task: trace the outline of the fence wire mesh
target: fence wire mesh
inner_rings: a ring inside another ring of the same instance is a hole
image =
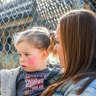
[[[49,29],[55,30],[58,23],[58,20],[64,13],[73,9],[78,9],[83,8],[91,10],[95,12],[96,12],[96,0],[0,0],[0,69],[6,68],[11,69],[9,68],[17,67],[19,65],[18,60],[18,56],[15,49],[13,44],[12,41],[13,34],[18,33],[16,32],[22,31],[33,26],[43,26],[48,28]]]

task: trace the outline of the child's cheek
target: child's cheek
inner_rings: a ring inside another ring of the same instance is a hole
[[[36,64],[36,60],[35,57],[29,57],[27,60],[28,64],[33,66],[34,65]]]

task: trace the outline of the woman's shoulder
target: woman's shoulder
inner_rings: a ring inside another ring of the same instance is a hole
[[[69,87],[64,96],[77,96],[76,93],[76,92],[79,88],[83,86],[84,82],[86,82],[86,79],[84,79],[82,80],[76,84],[73,84]],[[93,80],[85,90],[81,95],[77,95],[80,96],[96,96],[96,79],[94,80]]]
[[[94,80],[90,83],[89,87],[94,87],[96,90],[96,79]]]
[[[86,89],[82,94],[82,96],[83,96],[84,93],[84,96],[86,95],[87,96],[96,96],[96,79],[92,81]]]

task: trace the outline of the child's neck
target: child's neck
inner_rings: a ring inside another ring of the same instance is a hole
[[[46,69],[47,67],[45,62],[43,62],[39,65],[41,65],[38,71],[40,71]]]

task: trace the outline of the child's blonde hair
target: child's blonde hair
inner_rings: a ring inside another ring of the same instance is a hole
[[[49,31],[49,30],[44,27],[34,27],[30,29],[25,30],[27,31],[19,32],[13,36],[13,41],[16,48],[16,45],[25,40],[32,44],[37,48],[41,50],[47,50],[48,53],[53,53],[53,55],[55,55],[55,51],[54,53],[53,48],[55,44],[55,38],[54,40],[55,37],[54,32]]]

